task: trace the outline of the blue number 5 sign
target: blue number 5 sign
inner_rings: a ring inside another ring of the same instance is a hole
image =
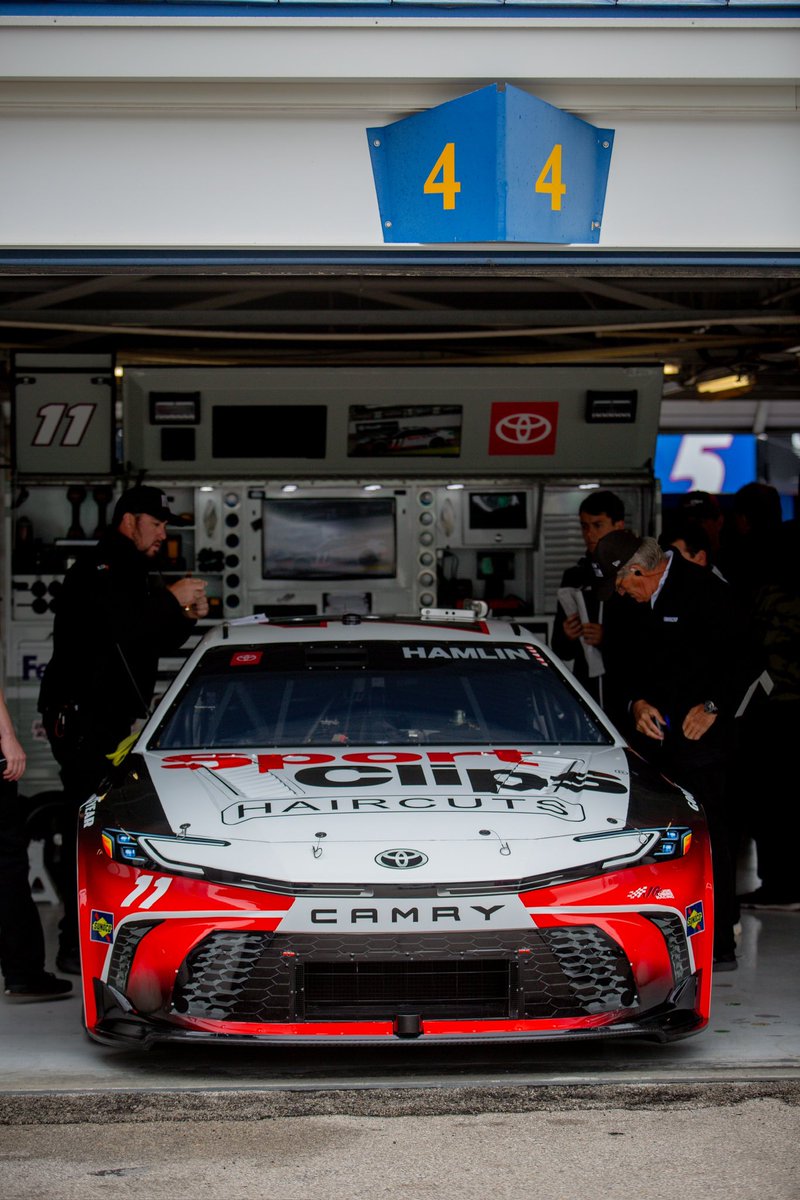
[[[550,243],[599,242],[614,132],[593,126],[508,84],[493,84],[478,91],[381,128],[369,128],[367,134],[385,242],[418,242],[528,241]]]

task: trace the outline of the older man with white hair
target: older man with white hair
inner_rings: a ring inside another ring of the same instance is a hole
[[[622,696],[644,754],[665,773],[687,788],[704,807],[709,825],[714,865],[716,924],[714,953],[716,969],[731,970],[736,968],[734,933],[735,905],[734,871],[725,798],[726,767],[734,716],[742,693],[742,669],[747,659],[741,647],[742,628],[730,588],[716,577],[671,550],[662,550],[657,541],[625,530],[607,534],[594,551],[601,594],[611,595],[615,589],[625,600],[616,626],[616,664]]]

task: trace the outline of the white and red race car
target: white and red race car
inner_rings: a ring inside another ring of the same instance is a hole
[[[713,908],[709,843],[702,815],[693,799],[638,758],[551,653],[519,624],[433,615],[429,619],[313,618],[275,623],[250,617],[209,632],[180,673],[105,790],[86,802],[80,820],[80,925],[86,1020],[90,1036],[101,1041],[217,1041],[397,1043],[637,1035],[664,1041],[699,1031],[709,1020]]]

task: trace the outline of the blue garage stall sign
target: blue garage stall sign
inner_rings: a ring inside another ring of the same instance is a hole
[[[615,132],[594,126],[508,84],[494,83],[473,93],[383,127],[368,128],[367,133],[384,239],[388,243],[505,242],[598,243]]]

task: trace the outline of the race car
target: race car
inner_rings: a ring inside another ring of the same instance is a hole
[[[221,624],[205,636],[104,788],[81,808],[79,836],[80,929],[86,1024],[91,1038],[104,1042],[203,1041],[390,1044],[643,1036],[663,1041],[697,1032],[709,1021],[713,910],[709,840],[695,799],[638,758],[550,651],[521,624],[485,620],[481,615],[431,611],[419,619],[352,615],[271,621],[262,616]]]

